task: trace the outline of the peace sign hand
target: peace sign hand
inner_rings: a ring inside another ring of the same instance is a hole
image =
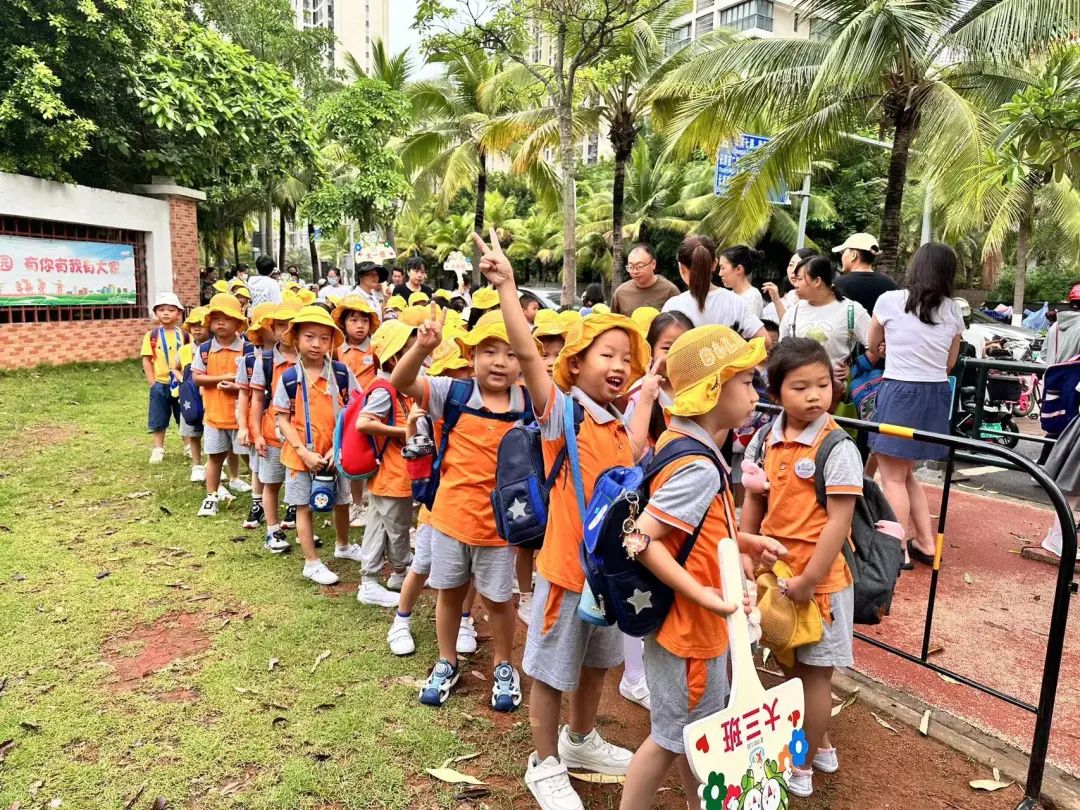
[[[430,316],[417,330],[417,344],[428,354],[439,346],[442,340],[442,330],[445,317],[445,310],[441,310],[433,301],[430,305]]]
[[[489,232],[491,243],[490,248],[479,234],[473,233],[473,240],[481,255],[479,269],[488,281],[497,289],[505,283],[514,281],[513,270],[509,260],[503,251],[495,229],[491,228]]]
[[[661,387],[664,381],[664,377],[660,372],[664,361],[663,358],[656,358],[652,363],[644,376],[640,387],[641,391],[641,399],[647,402],[654,402],[658,398]]]

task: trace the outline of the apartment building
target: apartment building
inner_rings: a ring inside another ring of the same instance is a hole
[[[335,68],[344,68],[346,52],[351,53],[366,73],[371,71],[371,43],[375,38],[387,43],[389,35],[389,0],[293,0],[293,6],[296,16],[296,27],[304,29],[319,27],[332,30],[337,40],[334,47],[333,61]]]

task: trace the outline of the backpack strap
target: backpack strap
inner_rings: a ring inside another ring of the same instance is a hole
[[[273,362],[274,350],[272,347],[262,351],[261,363],[264,376],[264,406],[271,401],[273,393],[272,389],[273,373]]]
[[[449,436],[463,412],[480,413],[474,409],[468,408],[467,402],[471,398],[475,383],[472,379],[452,380],[443,408],[442,431],[439,446],[432,467],[432,474],[440,470],[448,445]],[[497,416],[488,414],[493,417]]]
[[[579,515],[584,525],[586,513],[586,507],[577,441],[577,427],[575,423],[574,408],[564,407],[563,412],[564,436],[564,446],[566,450],[566,456],[569,460],[573,486],[577,500]]]
[[[365,393],[365,399],[368,399],[375,390],[384,390],[388,395],[390,399],[390,406],[386,424],[389,426],[395,426],[396,422],[395,411],[394,407],[399,395],[395,389],[386,379],[376,378],[367,389]],[[384,441],[380,449],[375,441],[375,437],[371,437],[372,443],[376,450],[376,459],[380,463],[391,441],[391,437],[387,436]]]
[[[342,398],[343,405],[348,403],[350,386],[349,385],[349,369],[345,363],[335,360],[331,360],[331,367],[338,391]]]
[[[815,487],[817,499],[822,508],[827,509],[827,498],[825,476],[825,466],[834,449],[845,441],[853,441],[849,435],[842,429],[837,429],[829,432],[823,440],[815,456]],[[853,543],[849,534],[847,541],[842,544],[842,553],[852,578],[853,584],[858,584],[858,574],[855,563]]]
[[[199,345],[198,350],[205,369],[208,370],[208,358],[211,346],[211,341],[208,340]]]
[[[545,489],[550,492],[553,487],[565,464],[568,455],[567,444],[564,443],[554,461],[550,472],[545,481]],[[575,438],[579,431],[581,423],[584,421],[584,407],[570,396],[573,409],[573,431]]]
[[[769,435],[774,425],[775,419],[771,419],[758,430],[751,442],[758,440],[757,450],[755,456],[754,461],[759,464],[763,462],[767,446]]]

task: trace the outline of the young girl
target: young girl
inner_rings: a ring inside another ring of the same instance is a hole
[[[687,331],[674,342],[665,363],[673,393],[670,424],[657,443],[658,448],[685,436],[700,444],[701,453],[678,460],[661,470],[651,482],[649,502],[627,536],[627,548],[636,540],[637,559],[675,592],[674,602],[660,629],[645,639],[645,668],[652,690],[651,733],[635,754],[628,773],[621,804],[622,810],[648,810],[672,763],[678,760],[680,777],[689,803],[697,796],[697,785],[684,755],[683,728],[691,722],[721,710],[728,699],[727,632],[725,617],[740,606],[722,599],[718,544],[723,537],[738,538],[740,550],[771,565],[784,550],[776,540],[738,533],[731,493],[716,437],[742,424],[753,411],[758,398],[753,385],[753,369],[765,356],[764,340],[746,342],[726,326],[704,326]],[[684,566],[675,560],[689,533],[700,524],[701,532]]]
[[[365,298],[355,294],[351,294],[339,300],[332,314],[333,319],[345,334],[346,340],[338,350],[336,359],[346,364],[353,373],[361,390],[365,392],[376,377],[377,365],[371,347],[370,335],[380,326],[380,319]],[[364,481],[349,481],[352,500],[350,508],[350,526],[355,527],[364,526]]]
[[[747,311],[759,319],[763,316],[764,303],[761,293],[751,283],[750,278],[765,255],[761,252],[744,245],[737,245],[723,250],[718,259],[719,275],[724,286],[736,293],[743,301]]]
[[[828,507],[820,507],[816,494],[816,453],[828,432],[840,429],[829,413],[833,392],[832,362],[821,343],[807,338],[785,338],[773,349],[767,365],[769,395],[784,408],[782,414],[753,438],[746,449],[747,459],[762,459],[769,487],[763,495],[747,490],[741,518],[741,531],[776,537],[784,546],[793,578],[781,581],[781,588],[794,603],[815,601],[824,620],[821,641],[795,649],[795,666],[785,670],[788,677],[800,677],[805,695],[805,730],[810,750],[815,752],[811,763],[797,761],[788,787],[793,794],[803,797],[811,795],[814,768],[830,774],[838,769],[837,755],[829,739],[828,726],[831,715],[831,677],[834,666],[852,666],[853,581],[842,554],[842,544],[848,540],[856,498],[862,493],[863,465],[854,442],[841,442],[831,453],[823,471]]]

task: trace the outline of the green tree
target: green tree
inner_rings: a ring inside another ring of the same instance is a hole
[[[408,48],[394,56],[390,56],[381,38],[377,38],[372,41],[372,67],[370,77],[382,81],[394,90],[405,91],[415,68],[414,61]],[[344,57],[347,74],[352,81],[367,75],[353,54],[346,51]]]

